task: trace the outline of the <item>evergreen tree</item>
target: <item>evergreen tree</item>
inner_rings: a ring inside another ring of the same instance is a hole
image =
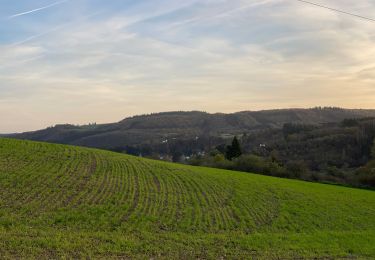
[[[232,160],[233,158],[237,158],[242,155],[242,153],[239,141],[238,141],[237,137],[234,137],[234,138],[231,145],[229,146],[227,146],[226,153],[226,157],[228,160]]]

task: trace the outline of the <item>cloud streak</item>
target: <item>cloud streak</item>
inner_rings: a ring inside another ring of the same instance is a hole
[[[187,25],[199,24],[199,23],[211,20],[220,19],[220,18],[229,17],[235,14],[248,9],[255,8],[270,4],[279,2],[281,0],[262,0],[260,1],[254,2],[246,4],[241,5],[237,7],[231,9],[218,12],[218,13],[206,15],[201,15],[196,17],[190,18],[184,21],[180,21],[173,24],[164,30],[177,29]]]
[[[346,11],[340,10],[323,5],[312,2],[307,1],[303,0],[296,0],[296,1],[307,4],[317,7],[325,9],[331,11],[347,15],[364,20],[372,22],[375,22],[375,19],[359,15],[351,13]]]
[[[45,6],[34,9],[27,11],[15,14],[8,17],[8,19],[12,19],[18,17],[30,14],[44,10],[55,6],[60,5],[69,1],[71,0],[61,0],[63,1],[58,1]]]
[[[76,21],[72,21],[55,27],[43,32],[32,35],[27,38],[20,41],[14,43],[9,46],[12,47],[22,45],[29,42],[33,40],[44,36],[52,33],[66,28],[72,25],[86,20],[91,18],[104,12],[105,11],[99,11],[85,16]]]

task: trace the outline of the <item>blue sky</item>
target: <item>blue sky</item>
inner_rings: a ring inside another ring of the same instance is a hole
[[[92,122],[114,122],[131,115],[161,111],[182,110],[201,110],[211,112],[228,112],[274,108],[328,106],[375,108],[375,23],[369,22],[291,0],[154,0],[150,1],[114,0],[109,1],[95,0],[17,0],[0,0],[0,117],[2,121],[0,132],[10,132],[32,130],[60,123],[82,124]],[[373,18],[375,11],[375,3],[371,0],[315,0],[318,3]]]

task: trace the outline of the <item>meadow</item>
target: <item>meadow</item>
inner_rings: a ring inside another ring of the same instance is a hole
[[[291,180],[238,172],[182,165],[150,160],[101,150],[78,147],[0,138],[0,258],[79,258],[184,259],[343,259],[375,259],[375,192],[371,191]]]

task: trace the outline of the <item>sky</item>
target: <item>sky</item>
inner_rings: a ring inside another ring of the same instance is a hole
[[[0,0],[0,133],[20,132],[39,129],[61,123],[77,124],[115,122],[132,115],[164,111],[197,110],[211,112],[229,112],[278,108],[328,106],[335,106],[351,108],[375,108],[375,23],[292,0],[107,0]],[[317,3],[375,19],[375,2],[371,0],[313,0]]]

